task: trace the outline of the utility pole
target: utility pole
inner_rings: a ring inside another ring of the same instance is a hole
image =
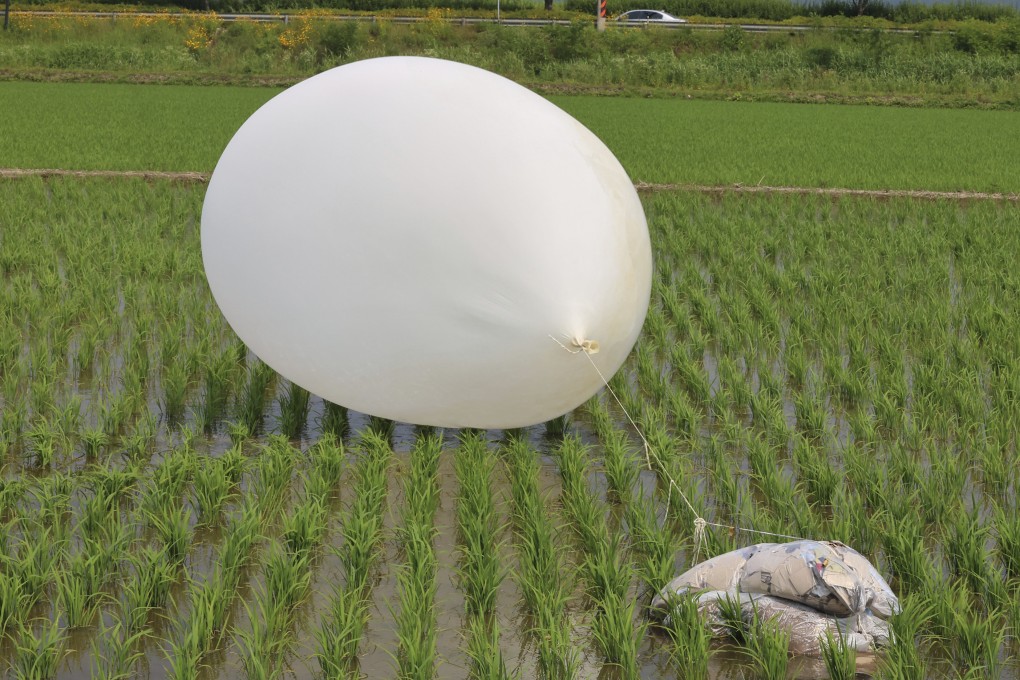
[[[596,29],[599,31],[605,31],[606,25],[606,0],[596,0]]]
[[[5,0],[4,21],[4,25],[3,27],[5,31],[9,29],[10,2],[10,0]]]

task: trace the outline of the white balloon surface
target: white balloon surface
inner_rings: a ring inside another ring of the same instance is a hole
[[[207,279],[218,305],[238,336],[277,372],[325,399],[363,412],[405,422],[450,427],[506,428],[541,423],[577,407],[604,385],[592,361],[607,379],[619,369],[638,337],[647,309],[651,283],[651,252],[645,217],[633,185],[616,158],[595,135],[550,102],[506,79],[475,67],[429,58],[389,57],[351,63],[317,75],[275,96],[246,121],[227,146],[212,175],[202,213],[201,241]],[[588,340],[598,345],[597,354],[576,350]]]

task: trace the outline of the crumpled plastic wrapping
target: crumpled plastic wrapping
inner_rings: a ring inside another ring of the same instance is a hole
[[[869,652],[887,645],[890,638],[889,623],[875,616],[867,613],[841,618],[825,614],[808,606],[768,595],[719,591],[712,591],[701,594],[698,599],[699,609],[716,635],[725,635],[726,623],[720,612],[719,601],[729,597],[736,599],[740,602],[742,621],[750,627],[756,615],[762,620],[773,621],[779,628],[790,634],[789,652],[800,655],[815,656],[820,655],[822,642],[828,632],[835,638],[842,637],[848,647],[859,652]]]
[[[843,617],[867,612],[885,620],[899,611],[899,603],[888,584],[866,558],[842,543],[801,540],[783,544],[763,543],[742,548],[699,563],[670,582],[651,602],[652,610],[662,610],[668,594],[692,591],[730,590],[769,595],[807,605],[821,612]]]
[[[725,597],[739,599],[743,618],[750,620],[756,613],[763,618],[772,619],[791,634],[791,651],[798,654],[814,655],[820,653],[820,642],[827,630],[836,636],[842,634],[848,645],[859,651],[870,651],[887,643],[889,637],[888,618],[900,611],[898,600],[888,584],[866,558],[843,543],[801,540],[783,544],[757,544],[724,554],[696,565],[673,580],[654,597],[651,606],[652,616],[663,616],[667,609],[667,598],[680,593],[699,592],[699,608],[718,634],[723,632],[718,602]]]

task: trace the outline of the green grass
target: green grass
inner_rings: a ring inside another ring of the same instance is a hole
[[[554,96],[551,100],[586,124],[608,144],[635,181],[718,185],[755,184],[825,187],[992,191],[1020,192],[1020,175],[1014,159],[1020,156],[1020,136],[1014,112],[801,104]],[[17,134],[0,136],[0,157],[6,167],[186,171],[210,172],[232,134],[254,110],[280,90],[267,88],[70,84],[0,82],[0,117],[19,121]],[[168,406],[179,407],[181,387],[166,396]],[[258,389],[250,396],[258,404]]]
[[[1014,114],[1003,112],[824,105],[578,97],[552,97],[553,101],[597,132],[636,181],[657,182],[867,188],[997,191],[1020,191],[1020,173],[1014,160],[1020,153],[1020,127]]]
[[[166,88],[157,86],[34,83],[0,82],[0,118],[19,121],[19,134],[0,136],[0,156],[5,167],[190,171],[210,171],[232,135],[245,119],[279,90],[264,88],[180,86]]]

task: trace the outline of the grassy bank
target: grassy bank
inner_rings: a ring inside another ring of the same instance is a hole
[[[1020,156],[1020,141],[1015,114],[1011,112],[710,101],[556,96],[551,100],[595,131],[615,153],[635,181],[658,183],[726,184],[738,183],[830,187],[1020,192],[1020,173],[1014,160]],[[19,121],[16,133],[0,137],[0,157],[6,167],[178,171],[211,171],[228,140],[246,118],[280,89],[261,88],[0,82],[0,117]]]
[[[346,61],[396,54],[424,54],[477,65],[535,87],[564,87],[601,92],[636,91],[707,98],[802,99],[819,98],[868,103],[909,103],[932,106],[1020,108],[1020,22],[960,24],[952,34],[922,30],[906,35],[848,28],[762,35],[746,33],[735,27],[721,31],[615,29],[599,34],[585,21],[570,26],[512,27],[492,25],[462,26],[449,23],[443,10],[434,10],[421,24],[361,23],[300,19],[285,24],[224,23],[205,17],[121,17],[118,21],[15,16],[13,30],[0,34],[0,76],[7,79],[164,81],[179,82],[289,83]]]

